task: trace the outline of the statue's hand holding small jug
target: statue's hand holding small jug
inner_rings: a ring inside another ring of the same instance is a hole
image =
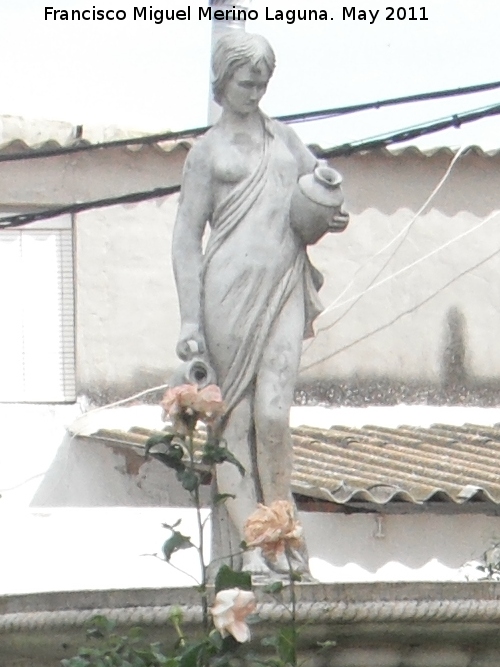
[[[177,346],[177,355],[184,361],[176,370],[169,379],[169,384],[171,387],[183,384],[192,384],[197,385],[200,390],[211,384],[216,384],[217,381],[215,372],[209,363],[206,354],[206,347],[203,335],[197,325],[186,324],[182,328],[179,342]]]
[[[342,181],[341,175],[334,169],[325,164],[321,164],[310,174],[303,175],[298,181],[291,200],[290,215],[291,226],[306,245],[314,244],[325,234],[329,232],[340,232],[344,231],[349,221],[349,214],[341,209],[344,199],[340,185]]]

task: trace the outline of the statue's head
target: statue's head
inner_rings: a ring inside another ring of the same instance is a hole
[[[243,31],[236,30],[231,33],[220,38],[215,47],[212,59],[213,80],[212,85],[214,99],[219,104],[225,107],[225,102],[231,105],[231,99],[243,109],[243,104],[249,108],[253,105],[257,105],[266,90],[267,84],[273,73],[275,65],[275,55],[268,41],[260,35],[250,34]]]

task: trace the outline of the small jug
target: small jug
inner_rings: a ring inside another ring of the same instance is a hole
[[[197,385],[200,390],[211,384],[216,384],[216,376],[215,372],[207,361],[203,357],[199,356],[182,363],[176,370],[169,379],[168,385],[173,387],[185,384],[192,384]]]
[[[342,179],[341,175],[334,169],[326,165],[319,165],[312,173],[304,175],[298,180],[295,190],[292,196],[290,210],[290,222],[292,227],[306,245],[314,244],[326,233],[330,231],[340,232],[344,230],[348,223],[348,217],[345,213],[345,224],[337,223],[332,227],[332,219],[335,213],[340,212],[344,199],[340,186]]]

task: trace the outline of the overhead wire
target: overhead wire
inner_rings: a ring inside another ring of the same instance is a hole
[[[500,104],[480,108],[410,127],[396,132],[350,143],[327,149],[312,147],[314,153],[321,158],[348,156],[356,152],[387,146],[393,143],[402,142],[414,137],[421,136],[484,118],[500,114]],[[131,193],[123,195],[85,202],[79,202],[36,212],[0,217],[0,229],[15,227],[41,220],[53,218],[64,214],[81,212],[87,210],[127,203],[134,203],[173,194],[180,191],[180,184],[163,188],[159,187],[149,191]]]
[[[500,104],[495,104],[400,130],[394,133],[382,135],[326,149],[315,148],[315,153],[322,158],[337,157],[405,141],[483,118],[500,114]],[[0,228],[11,228],[62,215],[121,204],[139,202],[170,195],[179,192],[180,184],[85,202],[79,202],[36,212],[0,218]],[[83,143],[46,150],[38,150],[28,154],[24,153],[0,155],[0,162],[49,157],[77,152],[132,145],[144,145],[199,136],[210,128],[202,127],[176,132],[169,132],[93,144]],[[499,88],[500,81],[469,87],[409,96],[350,106],[278,117],[281,122],[290,123],[328,118],[373,108],[460,95]],[[494,211],[491,215],[473,227],[380,281],[370,284],[368,288],[339,304],[338,299],[326,309],[338,308],[357,300],[367,293],[401,274],[479,228],[498,215],[500,211]],[[408,230],[444,183],[456,161],[463,152],[463,146],[454,157],[445,175],[428,199],[406,226],[391,242],[379,250],[375,256],[383,252]],[[323,359],[315,361],[301,370],[307,370],[341,352],[343,348]],[[94,409],[98,411],[128,402],[130,398]],[[164,388],[168,385],[161,385],[136,395],[147,394]],[[351,346],[378,331],[378,329],[346,346]],[[432,295],[412,309],[417,308],[435,295]]]
[[[500,114],[500,104],[495,104],[467,111],[458,113],[435,120],[408,127],[395,132],[382,134],[366,139],[351,142],[327,149],[316,148],[317,156],[324,159],[347,155],[364,150],[371,150],[414,139],[425,135],[454,127],[459,128],[464,124]]]
[[[332,303],[327,306],[321,314],[322,317],[333,308],[341,299],[344,294],[349,290],[358,274],[362,270],[377,257],[387,250],[399,239],[403,237],[397,247],[377,271],[368,286],[369,288],[377,279],[406,239],[410,230],[416,221],[428,207],[432,201],[442,188],[449,177],[456,163],[465,150],[463,145],[453,157],[446,171],[427,199],[404,227],[387,243],[382,247],[363,264],[358,267],[350,281]],[[318,332],[324,330],[329,329],[333,324],[318,330]],[[353,307],[358,301],[354,301],[351,305],[349,309]],[[349,312],[347,311],[340,316],[343,317]],[[364,294],[364,292],[360,294],[360,299]],[[335,324],[341,319],[340,318],[333,323]]]
[[[162,197],[177,193],[181,190],[179,185],[161,187],[148,191],[130,193],[123,195],[84,202],[80,202],[54,207],[41,211],[14,215],[10,216],[0,217],[0,230],[3,229],[19,227],[35,222],[56,217],[67,214],[73,214],[89,210],[112,206],[120,204],[135,203]]]
[[[462,239],[482,227],[500,214],[500,210],[495,210],[487,217],[472,227],[466,230],[458,235],[453,237],[441,245],[393,273],[374,283],[361,292],[341,302],[336,304],[335,308],[340,308],[356,300],[375,289],[401,275],[426,260],[440,252],[454,243]],[[318,360],[301,369],[304,371],[308,370],[323,360]],[[327,356],[323,361],[331,357]]]
[[[195,128],[177,131],[172,131],[93,143],[78,138],[72,145],[35,150],[31,152],[6,153],[0,156],[0,162],[5,162],[38,159],[60,156],[73,153],[138,145],[147,145],[171,141],[180,141],[184,139],[195,138],[205,133],[211,126],[203,126]],[[277,116],[276,120],[286,123],[295,123],[326,119],[372,109],[377,109],[410,103],[440,99],[483,92],[500,88],[500,81],[486,83],[463,87],[397,97],[364,103],[313,111]]]
[[[312,362],[306,366],[301,366],[300,370],[304,372],[331,359],[337,355],[351,348],[378,333],[388,328],[393,325],[403,317],[414,312],[424,305],[432,300],[438,294],[455,282],[472,271],[485,264],[500,253],[500,249],[496,249],[490,254],[473,265],[462,271],[449,280],[437,290],[406,310],[400,313],[390,320],[356,339],[352,340],[348,343],[325,356]]]
[[[367,287],[371,287],[388,265],[406,239],[413,225],[423,212],[430,204],[448,179],[456,163],[466,148],[462,146],[453,157],[446,171],[425,201],[407,223],[390,241],[380,248],[365,262],[358,267],[349,281],[333,301],[321,312],[319,317],[322,317],[332,310],[354,283],[356,278],[363,269],[373,262],[376,258],[387,250],[399,239],[401,239],[398,245],[377,270],[375,274],[371,279]],[[332,328],[345,318],[363,297],[365,295],[365,291],[359,293],[356,299],[350,303],[348,308],[335,320],[327,325],[318,327],[316,331],[316,336],[309,342],[304,351],[307,352],[315,343],[319,334]]]

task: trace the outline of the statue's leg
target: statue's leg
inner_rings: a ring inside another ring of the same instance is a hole
[[[292,403],[300,359],[304,326],[304,305],[302,289],[297,288],[292,294],[282,310],[273,327],[261,361],[256,382],[254,413],[256,433],[257,463],[264,504],[268,504],[275,500],[284,499],[291,500],[292,447],[289,426],[289,414]]]
[[[213,514],[213,557],[219,565],[224,561],[237,570],[241,568],[254,574],[268,576],[269,570],[258,549],[244,552],[240,558],[233,555],[241,551],[239,544],[244,540],[243,526],[250,515],[255,511],[258,500],[257,482],[254,467],[255,455],[251,453],[255,448],[254,442],[252,409],[253,401],[253,391],[249,390],[246,395],[231,412],[223,434],[228,447],[245,469],[244,477],[233,464],[225,463],[217,466],[216,492],[232,494],[236,498],[226,500],[224,504],[215,508]]]
[[[275,500],[286,500],[293,502],[291,490],[291,479],[293,464],[293,454],[289,423],[290,408],[292,404],[300,360],[304,327],[304,317],[303,294],[301,289],[297,289],[291,296],[283,309],[272,330],[257,377],[254,414],[256,430],[257,463],[264,504],[268,505]],[[278,573],[288,574],[290,566],[305,577],[309,577],[309,571],[307,550],[305,544],[301,548],[288,553],[289,561],[284,554],[275,563],[268,563],[273,570]]]
[[[244,524],[250,513],[255,510],[257,499],[252,471],[253,467],[250,449],[249,436],[252,421],[251,408],[251,396],[245,396],[231,412],[222,436],[227,443],[228,448],[245,469],[245,476],[242,475],[234,464],[226,463],[217,466],[217,478],[218,492],[232,494],[237,498],[227,500],[226,505],[237,526],[242,530]]]

